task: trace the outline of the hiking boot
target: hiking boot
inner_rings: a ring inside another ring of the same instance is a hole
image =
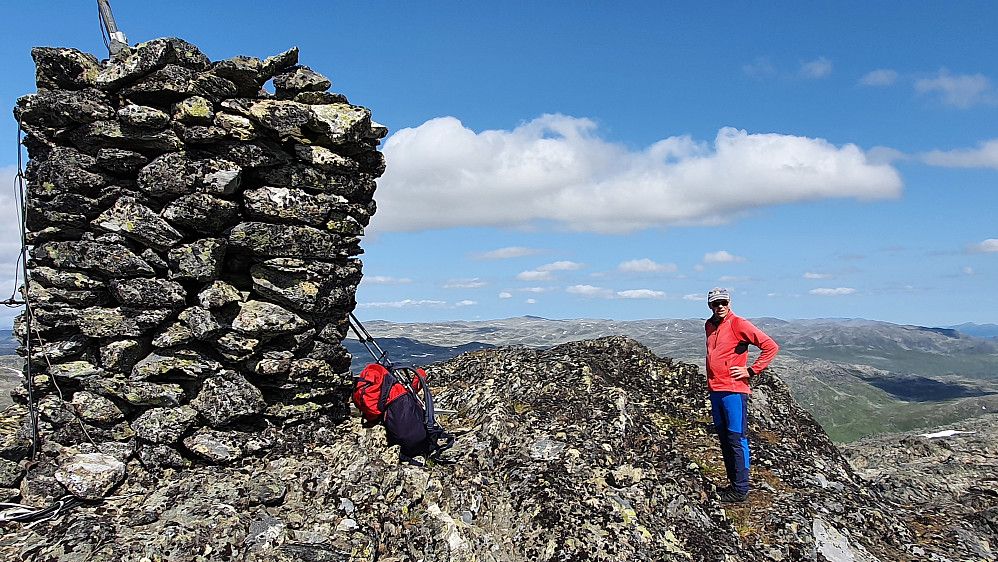
[[[734,489],[729,487],[721,490],[719,493],[719,501],[722,503],[746,503],[748,495],[741,493]]]

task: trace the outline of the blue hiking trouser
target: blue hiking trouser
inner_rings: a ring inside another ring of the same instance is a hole
[[[748,394],[725,391],[711,391],[710,397],[714,427],[719,439],[728,480],[734,489],[745,495],[749,490],[750,451],[746,434],[747,426],[747,410]]]

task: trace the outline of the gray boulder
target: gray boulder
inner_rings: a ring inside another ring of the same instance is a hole
[[[260,390],[237,373],[230,371],[224,371],[218,375],[206,378],[202,383],[199,391],[191,402],[191,406],[215,428],[226,426],[239,419],[263,412],[266,405]]]
[[[147,442],[158,444],[173,444],[179,441],[185,432],[195,424],[198,413],[194,408],[186,405],[174,408],[152,408],[145,411],[130,424],[134,430],[137,437]]]
[[[126,466],[112,456],[100,453],[76,454],[56,470],[55,477],[73,495],[85,500],[98,500],[103,498],[124,479]]]

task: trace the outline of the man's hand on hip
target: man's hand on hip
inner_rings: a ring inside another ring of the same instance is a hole
[[[750,375],[747,367],[733,366],[729,368],[732,379],[737,380],[748,379]]]

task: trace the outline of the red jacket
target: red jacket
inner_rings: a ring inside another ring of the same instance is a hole
[[[706,368],[710,391],[729,391],[743,393],[751,393],[746,379],[736,380],[731,377],[730,366],[747,366],[749,343],[761,349],[761,354],[751,367],[752,372],[758,374],[767,367],[778,352],[779,346],[767,335],[750,322],[729,312],[721,322],[716,326],[711,318],[705,324],[707,353]]]

